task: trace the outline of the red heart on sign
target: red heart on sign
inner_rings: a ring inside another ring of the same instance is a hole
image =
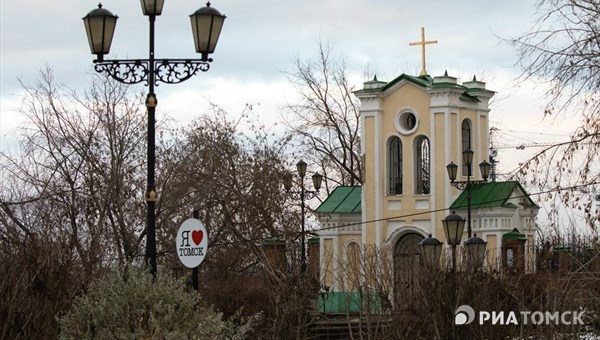
[[[198,245],[200,244],[203,238],[203,231],[201,230],[195,230],[193,231],[192,232],[192,239],[195,244]]]

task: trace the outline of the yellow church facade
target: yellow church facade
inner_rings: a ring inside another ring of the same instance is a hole
[[[442,240],[444,234],[440,221],[447,215],[447,211],[438,209],[451,206],[458,192],[450,186],[445,166],[452,161],[460,163],[463,149],[469,145],[474,152],[474,160],[488,160],[489,101],[494,92],[485,89],[485,83],[474,81],[459,86],[456,79],[446,75],[432,79],[428,76],[414,77],[403,75],[386,84],[375,81],[365,83],[363,90],[356,93],[361,102],[363,137],[363,154],[365,162],[365,182],[363,186],[363,221],[367,222],[362,230],[361,239],[362,244],[381,244],[385,241],[393,242],[403,234],[412,231],[429,234]],[[473,179],[481,179],[475,166]]]
[[[451,185],[445,166],[451,162],[459,165],[457,180],[467,180],[468,169],[463,165],[463,150],[470,149],[474,154],[470,180],[482,180],[477,163],[489,160],[489,102],[495,93],[486,88],[486,84],[474,78],[462,83],[448,74],[432,77],[423,72],[420,76],[401,75],[392,81],[385,82],[374,79],[363,84],[363,88],[354,94],[360,99],[361,127],[361,150],[364,163],[364,184],[359,187],[338,187],[316,211],[321,227],[319,234],[320,250],[320,278],[323,285],[334,291],[349,290],[349,275],[364,269],[352,264],[369,247],[389,249],[385,258],[379,259],[378,266],[389,266],[390,270],[398,272],[397,259],[416,266],[419,257],[417,244],[430,235],[447,244],[441,222],[462,193]],[[474,233],[488,243],[488,262],[498,262],[503,235],[517,228],[533,244],[535,218],[538,208],[530,199],[521,185],[515,181],[487,185],[477,193],[478,202],[473,202],[472,227]],[[465,206],[457,205],[455,211],[466,219],[467,215]],[[401,274],[393,273],[396,282]]]

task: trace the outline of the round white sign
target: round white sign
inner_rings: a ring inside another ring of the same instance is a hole
[[[176,239],[176,252],[182,264],[188,268],[194,268],[200,265],[204,259],[207,251],[208,239],[206,228],[200,220],[194,218],[190,218],[183,222],[178,231]]]

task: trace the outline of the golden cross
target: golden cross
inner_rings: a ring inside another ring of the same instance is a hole
[[[409,43],[409,46],[414,46],[421,45],[422,59],[422,67],[419,76],[423,76],[427,75],[425,58],[425,45],[428,44],[437,44],[437,40],[427,41],[425,39],[425,31],[424,27],[421,27],[421,41],[419,42],[415,42]]]

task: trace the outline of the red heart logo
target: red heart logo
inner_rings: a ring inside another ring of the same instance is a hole
[[[192,232],[192,239],[195,244],[198,245],[200,244],[203,238],[203,231],[201,230],[195,230],[193,231]]]

